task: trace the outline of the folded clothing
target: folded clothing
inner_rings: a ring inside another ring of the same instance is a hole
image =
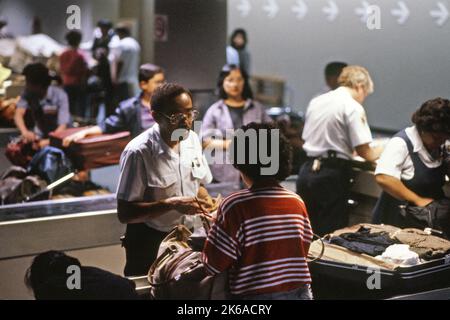
[[[391,238],[389,233],[385,231],[375,232],[371,232],[371,229],[364,226],[360,226],[356,232],[342,233],[337,236],[332,234],[329,238],[329,242],[346,248],[352,251],[360,253],[364,253],[374,257],[380,255],[390,246],[394,244],[398,243],[398,241]]]
[[[431,235],[421,230],[417,229],[409,228],[405,228],[407,229],[402,229],[391,234],[392,239],[404,244],[408,244],[412,251],[416,252],[419,256],[421,258],[425,260],[439,259],[450,253],[450,241],[436,236]]]
[[[388,247],[382,255],[375,257],[378,259],[403,266],[412,266],[416,265],[420,263],[419,255],[415,252],[411,251],[409,245],[405,244],[395,244]]]

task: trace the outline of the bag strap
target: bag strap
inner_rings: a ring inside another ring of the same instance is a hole
[[[154,273],[157,268],[160,267],[169,261],[170,256],[172,256],[179,251],[173,249],[169,247],[163,253],[152,265],[149,271],[149,275],[148,280],[149,284],[153,287],[159,287],[167,284],[173,281],[177,280],[184,275],[187,274],[202,262],[198,260],[193,264],[188,267],[182,272],[178,276],[159,282],[158,283],[154,281]],[[185,256],[180,260],[182,260],[186,258],[194,252],[192,251]]]

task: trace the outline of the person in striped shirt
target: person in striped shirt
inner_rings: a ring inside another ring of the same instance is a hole
[[[236,192],[225,198],[219,207],[216,220],[210,230],[203,250],[202,259],[206,269],[212,276],[228,270],[230,293],[237,299],[288,299],[295,300],[313,298],[310,287],[311,279],[306,258],[313,235],[305,204],[297,194],[286,189],[279,184],[291,173],[292,151],[285,137],[270,124],[261,124],[251,123],[241,128],[243,133],[251,137],[250,131],[256,131],[256,141],[244,138],[244,143],[238,148],[239,131],[233,139],[234,149],[233,164],[239,171],[248,189]],[[271,156],[278,152],[280,156],[277,170],[274,174],[266,175],[262,169],[269,166],[265,161],[261,161],[261,156],[266,150],[261,150],[264,141],[272,145]],[[250,161],[250,152],[255,152],[259,155],[257,161]],[[244,152],[245,161],[239,161],[239,152]],[[276,142],[279,147],[274,149],[272,142]],[[264,140],[263,135],[268,133],[268,138]]]

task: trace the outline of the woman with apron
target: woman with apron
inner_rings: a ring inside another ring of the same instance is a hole
[[[402,227],[407,227],[400,212],[400,205],[409,203],[416,206],[425,207],[435,200],[446,197],[443,191],[447,170],[444,159],[444,144],[450,137],[450,100],[437,98],[426,102],[413,114],[412,119],[414,126],[404,129],[393,137],[386,147],[378,162],[375,174],[377,183],[382,187],[383,191],[375,207],[373,215],[373,223],[382,223]]]

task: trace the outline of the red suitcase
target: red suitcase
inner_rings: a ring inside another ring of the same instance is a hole
[[[89,136],[77,142],[74,142],[67,148],[62,147],[62,140],[66,137],[85,128],[70,128],[58,133],[50,132],[50,145],[64,150],[73,163],[74,167],[80,170],[84,170],[118,164],[120,159],[120,156],[125,147],[131,139],[131,134],[127,131],[110,134],[104,134],[92,136]]]

